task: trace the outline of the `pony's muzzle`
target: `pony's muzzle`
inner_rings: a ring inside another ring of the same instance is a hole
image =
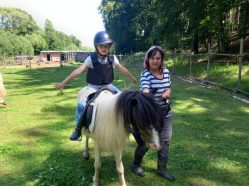
[[[157,151],[161,149],[161,147],[159,135],[158,130],[157,132],[154,128],[152,131],[152,136],[151,140],[147,141],[147,146],[152,149]]]

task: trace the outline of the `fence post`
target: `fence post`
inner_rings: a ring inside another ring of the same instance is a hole
[[[239,61],[239,65],[238,78],[238,82],[237,89],[240,89],[241,77],[242,66],[243,54],[243,38],[241,38],[240,41],[240,48]]]
[[[176,47],[174,51],[173,64],[173,74],[175,74],[175,70],[176,56]]]
[[[190,69],[190,79],[192,79],[192,55],[191,53],[189,57]]]
[[[3,53],[3,67],[6,68],[5,63],[5,53]]]
[[[16,64],[15,61],[15,57],[13,56],[11,57],[12,63],[10,63],[14,66]]]
[[[119,59],[120,63],[122,61],[122,57],[120,53],[119,57],[120,55],[120,61]]]
[[[31,56],[28,56],[29,68],[33,68],[31,66]]]
[[[62,60],[60,58],[59,64],[61,68],[62,66]]]
[[[208,59],[207,66],[207,81],[209,79],[209,75],[210,65],[210,43],[208,43],[208,51],[207,55]]]

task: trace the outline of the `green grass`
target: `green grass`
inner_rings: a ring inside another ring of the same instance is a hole
[[[90,143],[91,158],[88,162],[82,158],[82,152],[83,142],[69,142],[69,137],[74,127],[76,96],[81,87],[85,86],[85,75],[82,75],[70,83],[62,92],[54,90],[53,86],[67,76],[70,72],[76,68],[77,64],[58,68],[26,69],[0,69],[4,79],[5,86],[8,94],[6,98],[7,107],[0,107],[0,185],[10,186],[23,185],[27,186],[34,185],[81,185],[86,186],[91,185],[94,172],[93,142]],[[150,149],[144,158],[143,166],[147,176],[141,178],[133,175],[130,170],[134,149],[136,145],[131,135],[130,143],[123,156],[123,161],[125,169],[125,175],[128,186],[151,186],[174,185],[178,186],[187,185],[205,186],[222,185],[244,185],[249,185],[249,143],[248,139],[249,133],[249,105],[233,99],[231,94],[211,90],[185,83],[173,77],[173,85],[172,106],[174,114],[173,119],[174,124],[168,169],[178,179],[173,183],[166,181],[156,175],[156,153]],[[104,153],[100,185],[113,186],[118,184],[118,177],[113,157],[108,153]],[[113,83],[124,90],[124,76],[115,70],[117,80]],[[139,77],[141,67],[129,69]],[[129,86],[129,81],[125,79],[125,84]],[[132,88],[139,89],[138,84]]]

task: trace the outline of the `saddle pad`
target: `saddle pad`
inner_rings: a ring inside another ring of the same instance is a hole
[[[93,105],[93,110],[91,122],[89,126],[89,131],[92,132],[93,132],[96,118],[96,113],[98,106],[99,103],[100,105],[102,101],[107,100],[109,100],[105,98],[107,98],[111,95],[112,97],[113,95],[110,91],[106,90],[102,91],[94,101],[95,102],[90,103],[90,105]]]
[[[93,132],[95,120],[97,107],[97,103],[92,103],[89,105],[93,105],[93,109],[91,122],[89,126],[89,131],[92,132]]]
[[[87,86],[83,88],[78,92],[78,99],[77,97],[78,101],[79,102],[86,104],[87,98],[89,95],[96,92],[96,89],[92,88],[88,86]]]

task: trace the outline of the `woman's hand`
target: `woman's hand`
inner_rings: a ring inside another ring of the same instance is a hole
[[[168,89],[162,94],[162,98],[166,100],[170,98],[171,90],[171,88]]]
[[[166,100],[169,99],[169,95],[165,94],[164,95],[163,93],[162,98]]]

